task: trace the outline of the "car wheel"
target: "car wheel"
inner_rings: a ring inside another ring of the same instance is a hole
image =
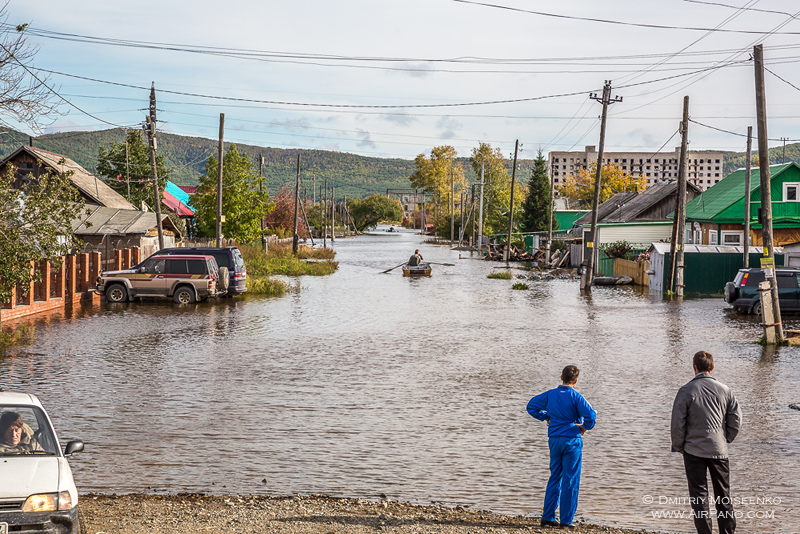
[[[105,293],[106,299],[110,302],[118,303],[127,301],[127,291],[124,285],[120,284],[114,284],[107,288]]]
[[[750,313],[756,315],[761,316],[762,310],[762,305],[760,300],[759,299],[752,307],[750,311]]]
[[[734,282],[727,282],[724,288],[724,301],[730,304],[734,302],[736,295],[736,288]]]
[[[195,302],[195,298],[194,291],[190,288],[186,286],[182,286],[177,289],[174,294],[174,302],[180,304],[190,304]]]

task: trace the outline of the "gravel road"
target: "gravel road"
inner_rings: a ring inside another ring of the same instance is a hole
[[[543,533],[569,531],[565,529],[540,527],[539,518],[505,516],[482,511],[470,511],[462,507],[422,506],[390,501],[373,501],[312,496],[276,497],[253,496],[225,497],[190,494],[164,496],[150,495],[103,495],[90,494],[79,497],[79,508],[83,525],[82,534],[190,534],[206,532],[220,533],[353,534],[384,532],[407,534]],[[589,534],[629,534],[646,532],[641,530],[626,530],[580,523],[574,531]]]

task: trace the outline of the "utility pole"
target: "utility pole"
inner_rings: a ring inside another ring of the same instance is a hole
[[[161,203],[158,182],[158,176],[156,154],[157,147],[156,134],[156,101],[154,81],[151,86],[149,111],[150,113],[146,118],[145,130],[148,135],[149,142],[150,160],[153,178],[154,209],[156,215],[159,250],[164,248],[164,239],[160,205]]]
[[[684,97],[683,117],[681,128],[682,137],[680,155],[681,160],[679,164],[678,203],[678,209],[676,214],[677,220],[677,240],[675,254],[675,293],[678,297],[682,297],[684,292],[684,245],[686,233],[685,228],[687,176],[686,177],[688,153],[689,95]]]
[[[324,198],[323,207],[321,208],[323,223],[323,246],[327,248],[327,208],[328,204],[327,199],[327,190],[328,192],[327,183],[327,175],[324,181]],[[321,195],[321,201],[322,199],[322,193]]]
[[[594,276],[596,250],[598,211],[601,182],[601,176],[608,105],[612,103],[621,102],[623,97],[616,97],[611,100],[611,82],[606,80],[603,90],[602,98],[598,98],[596,93],[590,94],[590,98],[602,103],[601,129],[595,181],[595,186],[592,213],[592,221],[589,239],[592,239],[585,244],[588,251],[588,258],[584,258],[583,263],[583,271],[581,277],[581,289],[590,291]]]
[[[264,214],[260,214],[260,223],[262,235],[262,248],[265,253],[267,252],[267,241],[265,233],[265,227]],[[259,154],[259,192],[263,192],[263,167],[264,159],[263,154]]]
[[[751,159],[752,151],[752,126],[748,126],[746,159],[745,176],[745,208],[743,246],[744,255],[743,260],[743,266],[745,269],[749,268],[750,214],[751,192],[751,167],[752,163]]]
[[[483,220],[483,205],[485,177],[485,164],[482,160],[481,169],[481,179],[479,212],[478,233],[478,249],[479,255],[482,255],[482,242]]]
[[[332,187],[331,190],[331,239],[332,246],[335,241],[335,187]]]
[[[126,161],[126,172],[127,194],[127,199],[130,203],[130,182],[129,159],[129,151],[128,136],[127,134],[128,132],[126,127],[125,132],[125,139]]]
[[[785,151],[786,141],[789,139],[785,137],[781,137],[782,143],[783,141],[782,160],[782,164],[785,164]]]
[[[312,205],[316,205],[316,180],[315,171],[313,171],[312,175],[313,179],[312,194]]]
[[[461,246],[461,241],[462,241],[465,229],[464,227],[465,221],[464,217],[465,215],[464,205],[465,203],[466,192],[462,192],[460,198],[460,230],[459,232],[460,236],[458,245]]]
[[[550,182],[551,180],[549,211],[549,215],[548,238],[545,249],[546,254],[545,263],[548,267],[551,265],[551,246],[553,239],[553,222],[554,200],[554,180],[551,170]]]
[[[509,211],[509,220],[507,241],[507,245],[504,252],[504,261],[508,262],[510,258],[511,241],[513,228],[514,195],[515,183],[515,177],[517,162],[517,158],[519,146],[518,138],[515,143],[514,160],[513,158],[512,174],[511,191]]]
[[[454,172],[451,167],[450,175],[451,173],[450,210],[451,227],[450,230],[450,242],[451,248],[454,243]]]
[[[785,338],[783,330],[777,282],[774,271],[774,250],[772,230],[771,190],[766,113],[766,104],[763,57],[763,45],[754,45],[754,55],[757,125],[760,175],[762,241],[764,256],[761,261],[761,266],[764,270],[772,298],[772,315],[773,323],[763,322],[767,344],[781,343]],[[762,319],[769,316],[765,310],[766,306],[762,306]]]
[[[224,134],[224,113],[220,113],[219,128],[218,157],[217,199],[216,222],[216,247],[222,247],[222,213],[223,177],[223,166],[224,152],[223,148]]]
[[[293,222],[293,255],[297,256],[298,251],[299,239],[297,227],[298,226],[297,221],[299,209],[299,204],[300,168],[300,155],[298,152],[297,161],[296,181],[295,196],[295,204]]]

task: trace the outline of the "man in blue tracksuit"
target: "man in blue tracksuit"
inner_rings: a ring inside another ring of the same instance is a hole
[[[532,398],[527,405],[527,411],[534,418],[548,423],[548,430],[550,457],[550,477],[547,485],[541,521],[542,526],[559,526],[566,527],[571,525],[577,508],[582,456],[582,437],[585,431],[594,428],[596,421],[596,412],[583,396],[574,389],[580,372],[576,366],[568,365],[563,369],[561,377],[563,384]],[[560,502],[560,522],[556,522],[556,509]]]

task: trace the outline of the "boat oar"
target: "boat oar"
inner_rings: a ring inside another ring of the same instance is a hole
[[[406,262],[404,262],[396,266],[381,272],[381,274],[387,273],[401,266],[406,264]]]
[[[449,263],[443,263],[429,262],[425,262],[434,265],[451,266],[455,266],[455,264]]]

